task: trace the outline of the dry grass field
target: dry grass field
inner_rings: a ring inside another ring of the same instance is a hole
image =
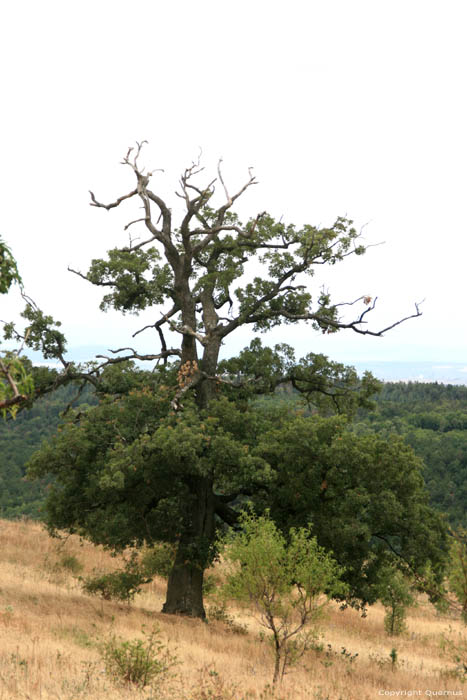
[[[52,540],[38,523],[0,521],[0,700],[20,699],[45,700],[172,698],[183,700],[236,700],[273,697],[266,687],[271,681],[273,665],[270,649],[259,637],[260,628],[253,616],[235,608],[228,611],[239,623],[247,626],[248,634],[238,634],[229,626],[217,620],[210,623],[164,615],[160,611],[164,599],[165,583],[159,579],[146,586],[130,607],[83,594],[79,582],[66,565],[68,557],[75,557],[83,566],[82,576],[95,570],[108,571],[118,568],[119,562],[104,551],[71,537],[64,541]],[[373,606],[364,620],[353,610],[340,611],[338,606],[331,606],[321,626],[323,648],[310,651],[298,666],[289,673],[274,697],[283,699],[362,700],[384,697],[428,697],[428,690],[434,696],[461,696],[465,686],[453,673],[456,664],[441,651],[440,640],[450,627],[452,635],[466,634],[459,620],[437,615],[430,605],[421,601],[408,617],[408,632],[402,637],[389,638],[383,630],[384,609]],[[128,640],[142,638],[142,626],[149,630],[155,625],[160,628],[160,638],[179,659],[171,678],[142,688],[121,686],[106,674],[99,645],[113,634]],[[396,647],[398,662],[393,666],[389,654]]]

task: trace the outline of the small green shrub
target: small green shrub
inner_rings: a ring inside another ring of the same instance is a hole
[[[149,573],[147,569],[140,564],[136,553],[133,553],[129,559],[125,564],[124,569],[105,574],[102,574],[80,579],[84,591],[91,595],[99,595],[105,600],[118,600],[130,603],[136,594],[140,592],[141,586],[150,582],[153,578],[153,574]]]
[[[160,632],[158,627],[154,627],[150,633],[146,633],[143,626],[144,639],[125,641],[113,635],[109,640],[101,645],[100,651],[105,667],[106,673],[114,682],[137,686],[143,688],[156,679],[161,682],[166,679],[170,671],[178,662],[176,656],[171,653],[167,645],[163,644],[159,638]]]
[[[133,600],[134,596],[139,592],[142,585],[151,581],[141,572],[133,572],[124,570],[82,579],[83,590],[90,595],[99,595],[105,600],[117,600],[129,603]]]
[[[73,574],[76,575],[80,574],[84,567],[77,557],[74,555],[63,555],[59,563],[62,568],[68,570]]]

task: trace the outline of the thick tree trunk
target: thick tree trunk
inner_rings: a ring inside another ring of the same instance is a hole
[[[214,520],[215,516],[214,496],[212,479],[202,476],[192,475],[189,481],[191,496],[185,519],[185,526],[179,542],[175,562],[169,577],[166,598],[162,612],[170,614],[181,614],[204,619],[206,615],[203,602],[203,584],[204,570],[209,564],[215,532]],[[215,375],[220,345],[219,338],[213,338],[211,342],[205,347],[201,364],[204,372],[209,375]],[[205,409],[215,395],[215,380],[204,377],[197,386],[195,397],[199,409]],[[196,343],[192,335],[183,335],[181,363],[197,361]],[[196,322],[195,306],[188,292],[185,292],[183,307],[183,321],[194,330]]]
[[[214,497],[211,480],[201,477],[194,477],[190,485],[192,490],[192,496],[186,521],[186,525],[179,542],[175,562],[169,577],[166,599],[162,612],[170,614],[181,614],[204,619],[206,615],[203,602],[203,584],[204,570],[210,562],[210,556],[214,535]]]
[[[194,566],[186,561],[181,544],[178,549],[176,559],[172,570],[169,577],[166,598],[162,612],[170,614],[180,614],[205,619],[206,615],[203,602],[203,592],[202,592],[204,569],[198,566]]]

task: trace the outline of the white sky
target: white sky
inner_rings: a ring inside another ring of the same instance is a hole
[[[232,191],[245,180],[248,166],[253,166],[260,183],[245,196],[241,210],[245,216],[265,210],[294,223],[330,224],[337,215],[349,215],[364,232],[366,243],[386,242],[360,258],[340,264],[325,280],[338,301],[349,301],[363,294],[379,297],[379,315],[374,314],[374,328],[412,312],[414,302],[425,299],[423,317],[403,325],[382,339],[368,339],[348,332],[325,338],[305,329],[275,331],[268,341],[285,340],[297,346],[298,353],[323,352],[340,361],[380,359],[467,361],[467,326],[464,307],[467,240],[465,208],[467,148],[466,41],[467,4],[461,0],[340,0],[238,1],[83,0],[76,2],[26,0],[2,5],[0,20],[1,99],[0,162],[0,235],[10,244],[21,268],[26,290],[44,310],[61,320],[70,345],[129,345],[131,332],[154,319],[153,315],[136,318],[98,312],[101,292],[65,270],[70,265],[85,272],[91,259],[128,240],[122,225],[139,215],[132,206],[110,212],[89,207],[89,188],[102,201],[110,201],[133,188],[132,176],[118,162],[136,139],[150,141],[143,158],[149,167],[166,169],[153,177],[174,205],[177,177],[202,148],[207,167],[213,167],[222,155],[225,177]],[[10,318],[20,301],[13,295],[1,301],[0,318]],[[235,351],[250,341],[246,333],[232,344]]]

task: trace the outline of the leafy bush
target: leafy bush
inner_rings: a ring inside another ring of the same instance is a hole
[[[81,579],[83,588],[85,592],[91,595],[99,595],[105,600],[118,600],[127,602],[129,604],[137,593],[139,593],[142,585],[148,583],[152,580],[152,575],[148,575],[147,570],[138,564],[135,553],[126,563],[124,569],[122,570]]]
[[[100,650],[105,666],[106,673],[113,681],[137,686],[142,688],[148,685],[156,678],[161,682],[166,679],[171,668],[178,663],[176,656],[170,652],[168,647],[159,640],[160,631],[158,627],[154,627],[150,633],[146,633],[144,626],[142,629],[145,639],[125,641],[113,635],[108,641],[102,644]]]

